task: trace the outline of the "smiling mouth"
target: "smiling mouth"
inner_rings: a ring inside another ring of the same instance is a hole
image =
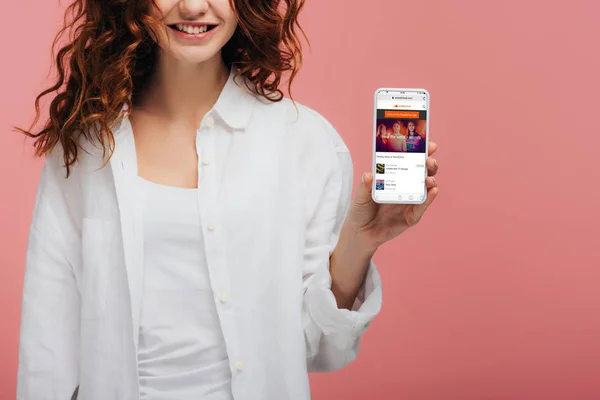
[[[207,32],[215,28],[218,25],[212,25],[208,24],[204,25],[194,25],[178,24],[169,25],[169,28],[186,34],[195,35]]]

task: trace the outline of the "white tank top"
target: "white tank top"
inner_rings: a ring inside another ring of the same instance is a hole
[[[139,178],[140,189],[143,195],[144,251],[144,287],[140,325],[140,333],[138,357],[141,400],[232,400],[229,362],[215,304],[206,261],[198,208],[198,190],[159,185]]]

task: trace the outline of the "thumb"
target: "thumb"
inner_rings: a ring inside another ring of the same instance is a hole
[[[354,199],[354,203],[357,205],[365,205],[372,202],[371,194],[372,192],[373,174],[369,172],[365,172],[362,176],[361,182],[356,191]]]

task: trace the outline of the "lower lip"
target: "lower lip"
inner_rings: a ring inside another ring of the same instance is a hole
[[[177,30],[177,29],[170,27],[169,28],[175,35],[177,37],[183,40],[188,41],[197,42],[205,40],[209,38],[219,26],[216,26],[211,29],[205,32],[200,33],[196,34],[191,34]]]

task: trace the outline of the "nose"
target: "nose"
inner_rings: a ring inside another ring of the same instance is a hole
[[[182,0],[179,4],[179,10],[183,18],[190,19],[194,19],[204,14],[208,11],[209,7],[209,0]]]

